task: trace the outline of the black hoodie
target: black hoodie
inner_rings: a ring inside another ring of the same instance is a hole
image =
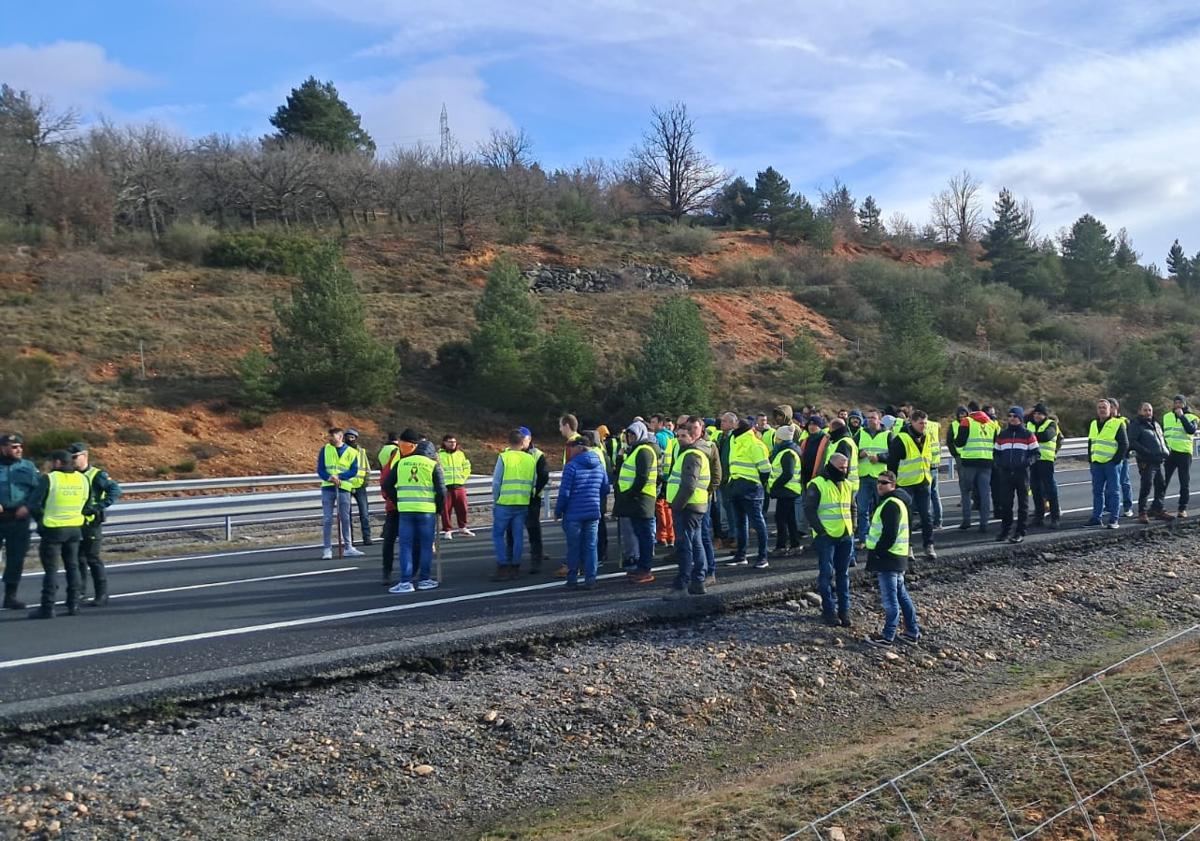
[[[884,505],[882,496],[876,510],[880,512],[882,532],[875,548],[869,551],[866,568],[867,572],[905,572],[907,568],[907,556],[898,556],[888,551],[893,546],[898,535],[901,518],[901,514],[895,505]],[[888,497],[895,497],[911,511],[912,499],[902,488],[896,488]]]

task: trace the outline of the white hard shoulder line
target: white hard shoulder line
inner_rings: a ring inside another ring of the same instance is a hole
[[[241,584],[299,578],[337,573],[358,570],[357,565],[337,568],[241,579],[225,580],[221,581],[165,588],[114,594],[110,595],[110,599],[116,599],[219,587]]]

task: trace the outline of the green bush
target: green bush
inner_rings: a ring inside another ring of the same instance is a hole
[[[24,245],[35,246],[43,244],[48,238],[48,230],[40,224],[24,224],[6,220],[0,220],[0,243],[8,245]]]
[[[193,442],[187,446],[189,451],[197,460],[207,460],[225,454],[224,448],[214,444],[198,442]]]
[[[154,443],[154,435],[147,430],[138,427],[121,427],[116,430],[116,436],[117,440],[123,443],[140,446]]]
[[[437,348],[436,368],[440,380],[453,387],[458,387],[464,385],[472,375],[476,366],[476,357],[470,342],[455,340],[443,344]]]
[[[41,397],[53,381],[55,374],[55,364],[52,358],[46,354],[38,352],[25,356],[17,356],[7,351],[0,351],[0,416],[6,416],[18,411],[32,407]]]
[[[791,284],[795,278],[786,263],[776,257],[764,257],[762,258],[745,258],[726,260],[719,265],[717,272],[710,285],[717,285],[729,287],[772,286],[786,286]]]
[[[90,440],[89,434],[77,429],[63,428],[50,428],[25,439],[25,449],[26,457],[32,459],[44,459],[52,452],[56,450],[64,450],[74,442],[84,441],[94,446],[97,442]]]
[[[196,469],[196,462],[192,460],[185,460],[171,466],[171,471],[178,473],[193,473]]]
[[[163,234],[160,240],[160,249],[164,255],[173,259],[194,264],[201,264],[218,234],[216,230],[207,225],[187,222],[177,222],[169,227]]]
[[[241,424],[247,429],[254,429],[261,428],[265,422],[265,416],[263,412],[251,409],[247,409],[239,412],[238,417]]]
[[[204,261],[210,266],[226,268],[243,268],[287,274],[297,274],[303,265],[321,249],[330,247],[325,243],[306,235],[256,231],[245,231],[221,234],[214,239],[204,255]]]
[[[234,362],[234,371],[239,383],[238,401],[245,407],[261,411],[268,411],[276,406],[277,375],[272,368],[270,358],[258,348],[252,348]]]
[[[660,237],[659,242],[665,249],[677,253],[692,256],[697,256],[707,253],[712,246],[713,234],[708,229],[677,224],[672,226]]]

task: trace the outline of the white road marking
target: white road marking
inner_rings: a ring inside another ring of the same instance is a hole
[[[123,569],[195,560],[204,560],[220,558],[273,553],[311,549],[320,549],[322,544],[306,544],[302,545],[279,547],[270,547],[257,549],[232,551],[188,556],[179,556],[157,559],[124,562],[108,560],[105,561],[107,571],[112,572]],[[32,577],[45,575],[43,570],[26,571],[23,577]],[[63,570],[58,570],[59,574],[63,574]]]
[[[299,573],[284,574],[189,585],[116,594],[110,595],[110,599],[116,599],[193,590],[221,587],[241,584],[315,576],[357,570],[357,565],[332,569],[318,570]]]

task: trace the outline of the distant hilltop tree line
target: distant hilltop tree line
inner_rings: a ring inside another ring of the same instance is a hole
[[[275,226],[333,227],[343,234],[385,218],[393,224],[428,223],[439,251],[451,243],[466,248],[482,225],[498,226],[501,240],[520,243],[535,226],[604,236],[644,220],[763,229],[774,240],[802,241],[825,250],[837,242],[982,248],[991,279],[1032,295],[1073,297],[1085,305],[1118,273],[1136,268],[1139,258],[1123,229],[1114,236],[1089,214],[1054,239],[1038,236],[1032,207],[1002,190],[987,221],[979,182],[966,171],[953,177],[930,201],[930,219],[920,226],[898,212],[887,218],[872,195],[859,200],[837,179],[814,200],[792,190],[788,179],[770,165],[750,180],[722,169],[699,148],[695,125],[684,103],[654,110],[641,142],[621,161],[589,160],[574,168],[545,171],[533,155],[533,141],[524,130],[493,131],[489,139],[470,150],[447,135],[436,147],[420,144],[381,152],[332,83],[309,78],[291,92],[268,120],[276,131],[257,140],[214,134],[190,141],[153,124],[118,126],[105,121],[82,129],[78,112],[58,109],[27,91],[0,86],[0,222],[6,240],[35,240],[44,235],[86,243],[138,231],[159,247],[173,225],[203,223],[221,229]],[[1200,291],[1200,251],[1191,257],[1177,240],[1166,259],[1168,274],[1187,292]],[[703,238],[678,238],[680,250],[703,247]],[[1152,264],[1144,268],[1148,287],[1161,273]]]

